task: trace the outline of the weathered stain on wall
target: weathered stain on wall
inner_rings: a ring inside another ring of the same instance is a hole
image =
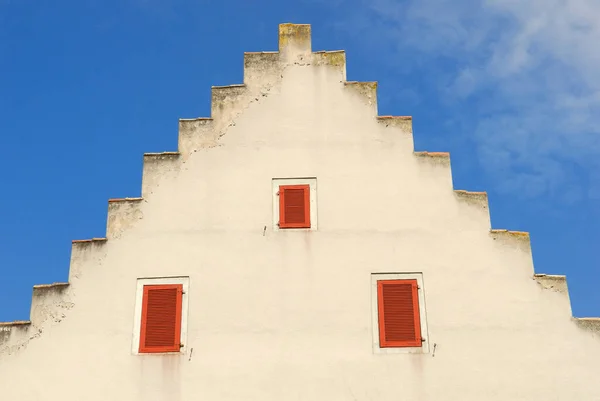
[[[592,333],[594,337],[600,339],[600,318],[573,318],[578,327],[582,329]]]

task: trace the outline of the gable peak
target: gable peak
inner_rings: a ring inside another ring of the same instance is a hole
[[[301,24],[283,23],[279,25],[279,50],[280,54],[287,58],[311,53],[311,24]]]

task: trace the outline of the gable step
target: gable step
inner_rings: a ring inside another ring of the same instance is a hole
[[[312,53],[312,65],[317,66],[323,66],[328,68],[332,71],[335,71],[339,76],[340,80],[346,81],[346,54],[344,50],[338,50],[334,51],[318,51]]]
[[[41,291],[52,290],[63,291],[66,287],[70,286],[68,282],[54,282],[56,283],[48,284],[42,284],[34,285],[33,287],[34,293],[37,291]]]
[[[148,153],[144,153],[144,158],[176,158],[180,156],[180,152],[176,151],[177,152],[170,151],[172,152],[166,152]]]
[[[548,290],[566,295],[568,301],[569,297],[569,294],[566,275],[533,274],[533,278],[540,286],[544,290]],[[579,318],[571,316],[571,320],[581,329],[591,332],[594,337],[600,338],[600,317],[593,317]],[[570,310],[570,301],[569,303],[569,312]]]
[[[31,325],[31,321],[27,320],[28,321],[22,320],[18,321],[6,322],[0,322],[0,328],[0,332],[4,330],[1,329],[3,327],[7,327],[9,328],[14,327],[18,327]],[[4,331],[8,331],[10,330],[6,330]]]
[[[489,234],[492,239],[504,245],[507,245],[525,252],[531,254],[530,236],[528,232],[514,231],[510,231],[506,229],[490,229]]]
[[[538,274],[534,274],[533,278],[542,288],[551,290],[557,292],[564,293],[568,293],[567,281],[565,275],[556,275]]]
[[[487,192],[483,191],[474,192],[465,190],[453,190],[456,199],[459,203],[463,203],[467,205],[467,207],[474,208],[478,212],[481,219],[481,225],[485,224],[485,228],[489,229],[491,225],[491,220],[490,216],[489,203]]]
[[[33,290],[30,317],[33,326],[39,328],[49,319],[55,323],[60,323],[66,316],[65,312],[75,306],[69,299],[67,293],[70,283],[54,283],[52,284],[33,285]]]
[[[486,199],[487,201],[487,192],[483,191],[478,191],[458,190],[454,190],[454,191],[457,195],[458,196],[471,199]]]
[[[393,116],[387,115],[385,116],[376,116],[378,123],[382,124],[386,127],[397,127],[408,133],[413,134],[412,123],[412,116]]]
[[[290,59],[286,60],[279,52],[244,52],[244,84],[253,87],[268,87],[274,85],[281,80],[283,71],[286,67],[291,65],[328,67],[338,72],[339,77],[342,81],[346,81],[346,55],[344,50],[337,50],[335,51],[318,51],[301,55],[296,59]]]
[[[505,229],[491,229],[490,232],[491,234],[499,236],[505,236],[523,240],[525,239],[529,240],[529,232],[519,231],[512,231]]]
[[[32,323],[31,321],[18,320],[20,321],[4,322],[0,322],[0,357],[5,353],[9,355],[21,348],[22,344],[27,341]]]
[[[72,240],[69,273],[69,284],[79,279],[82,273],[82,267],[89,264],[90,261],[95,259],[97,261],[104,255],[106,254],[106,245],[109,239],[105,238],[91,238],[93,239],[77,240]]]
[[[212,121],[213,119],[209,117],[199,117],[195,118],[191,118],[189,119],[180,118],[179,121],[182,122],[187,123],[191,122],[204,121]]]
[[[144,199],[140,197],[134,198],[119,198],[109,199],[107,222],[106,237],[109,239],[114,238],[118,238],[129,228],[133,227],[139,220],[143,219],[143,213],[141,209],[141,204]]]
[[[230,85],[212,86],[211,85],[211,89],[217,89],[215,90],[225,89],[225,90],[233,88],[246,88],[246,85],[244,84],[230,84]]]
[[[283,23],[279,25],[279,36],[278,40],[279,52],[283,60],[290,61],[298,59],[303,56],[309,55],[312,53],[311,32],[311,24],[301,24]]]
[[[489,209],[489,203],[488,199],[487,192],[484,191],[480,192],[473,192],[465,190],[453,190],[457,198],[468,203],[476,205],[481,207],[485,209]]]
[[[120,202],[138,202],[143,200],[143,198],[141,197],[135,197],[129,198],[125,197],[127,198],[112,198],[108,200],[109,203]]]
[[[92,238],[90,239],[76,240],[72,240],[72,243],[75,244],[81,243],[81,244],[85,243],[102,242],[107,241],[107,238]]]
[[[142,198],[149,196],[153,192],[154,188],[158,187],[162,181],[171,178],[170,172],[176,172],[180,171],[181,163],[180,164],[181,152],[162,152],[160,153],[144,153],[143,158],[142,185]]]
[[[328,51],[312,51],[311,24],[297,24],[285,23],[279,25],[279,61],[286,64],[300,64],[309,63],[320,66],[324,65],[339,68],[343,73],[343,80],[345,80],[345,69],[346,59],[344,50]]]
[[[280,62],[280,56],[279,52],[244,52],[244,65],[243,80],[244,84],[253,87],[259,87],[267,85],[272,85],[279,80],[280,77],[283,70],[283,66]]]
[[[244,84],[233,84],[235,85],[221,86],[211,86],[211,118],[216,121],[223,120],[228,120],[234,113],[234,108],[239,107],[240,102],[243,100],[244,95],[248,94],[248,87]]]
[[[399,131],[400,138],[405,144],[404,146],[414,152],[413,128],[412,123],[412,116],[394,116],[386,115],[384,116],[376,116],[376,120],[379,125],[383,126],[384,129],[391,130],[393,134],[395,131]]]
[[[377,91],[378,83],[375,81],[370,82],[368,81],[364,82],[354,81],[344,81],[344,87],[349,89],[360,97],[361,101],[366,105],[370,106],[373,113],[377,116]]]
[[[186,160],[190,154],[199,149],[204,148],[208,148],[216,146],[218,135],[215,134],[214,121],[212,118],[197,118],[193,119],[179,119],[178,142],[178,150],[182,155],[183,160]]]
[[[262,98],[267,96],[267,93],[260,93],[257,90],[251,91],[247,85],[243,84],[237,84],[226,86],[213,86],[211,89],[211,117],[214,121],[211,134],[215,146],[219,138],[226,134],[229,127],[235,126],[235,119],[246,109],[253,103],[260,101]]]
[[[449,152],[433,152],[421,151],[419,152],[413,152],[413,154],[421,160],[431,162],[436,165],[448,167],[450,166],[450,156]]]

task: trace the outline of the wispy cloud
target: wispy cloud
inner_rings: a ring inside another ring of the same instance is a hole
[[[472,133],[481,164],[500,184],[499,190],[521,193],[526,196],[551,195],[571,203],[584,198],[600,199],[600,135],[600,18],[600,3],[596,0],[473,0],[454,1],[446,0],[372,0],[362,4],[370,10],[361,17],[370,20],[370,33],[395,44],[398,54],[406,54],[407,50],[427,60],[444,58],[455,62],[449,64],[450,77],[437,85],[440,96],[469,108],[476,120]]]

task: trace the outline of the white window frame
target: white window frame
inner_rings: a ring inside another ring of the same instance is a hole
[[[273,207],[273,227],[274,231],[312,231],[317,230],[318,225],[317,222],[317,179],[313,177],[307,177],[303,178],[272,178],[272,185]],[[288,185],[309,185],[310,199],[309,208],[310,206],[310,214],[311,228],[280,228],[278,224],[280,219],[279,212],[280,208],[279,201],[279,186],[285,186]]]
[[[425,297],[424,292],[423,277],[422,273],[372,273],[371,278],[372,323],[373,349],[374,354],[391,354],[414,353],[429,353],[429,338],[427,326]],[[421,334],[423,341],[421,347],[380,347],[379,336],[378,292],[377,282],[381,280],[416,280],[419,288],[418,292],[419,312],[420,316]]]
[[[133,337],[132,342],[132,354],[137,355],[162,355],[185,354],[187,349],[187,335],[188,313],[188,305],[189,277],[185,276],[179,276],[177,277],[141,278],[137,279],[135,304],[134,311]],[[181,316],[181,325],[180,344],[183,344],[179,352],[155,353],[140,353],[139,349],[141,329],[142,310],[144,287],[146,285],[176,285],[181,284],[183,288]]]

